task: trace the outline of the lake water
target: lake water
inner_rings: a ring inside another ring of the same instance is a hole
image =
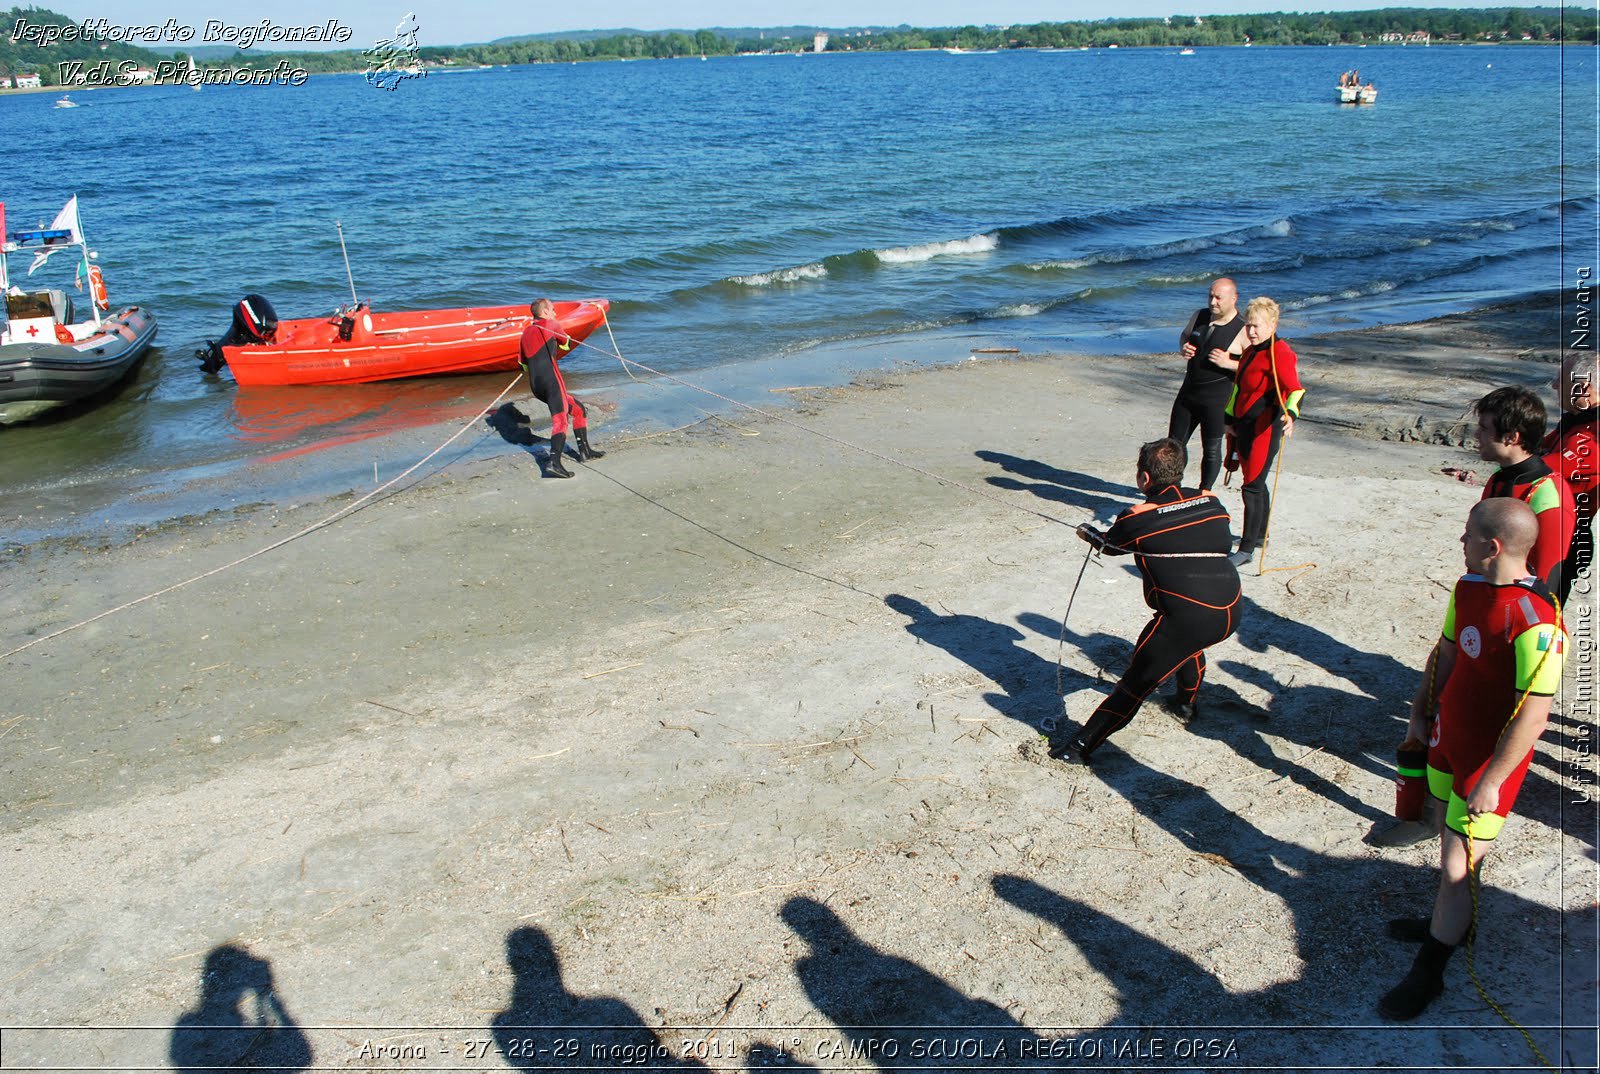
[[[53,94],[0,97],[0,124],[13,148],[3,196],[11,229],[48,220],[74,192],[115,303],[138,302],[159,316],[159,346],[115,398],[42,424],[0,430],[0,516],[20,520],[33,502],[91,485],[112,491],[407,424],[453,420],[496,394],[504,376],[314,390],[244,390],[198,371],[193,348],[226,329],[231,302],[259,291],[287,318],[325,313],[349,296],[334,220],[343,221],[357,291],[380,308],[406,309],[607,296],[622,353],[662,370],[800,384],[848,345],[857,365],[991,345],[1085,351],[1167,350],[1212,275],[1232,274],[1246,297],[1268,293],[1285,305],[1285,335],[1425,317],[1563,284],[1562,243],[1593,244],[1595,212],[1594,49],[1540,47],[1338,48],[950,54],[838,54],[541,66],[434,74],[379,92],[358,76],[315,77],[302,87],[140,88],[78,93],[79,109],[53,109]],[[589,350],[567,366],[574,390],[603,391],[625,377],[615,362]],[[1354,66],[1380,87],[1376,107],[1334,104],[1337,74]],[[619,416],[647,421],[654,395],[637,393]]]

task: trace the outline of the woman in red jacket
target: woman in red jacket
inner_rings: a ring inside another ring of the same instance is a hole
[[[1236,566],[1247,566],[1266,537],[1271,506],[1267,479],[1284,437],[1291,436],[1304,391],[1298,378],[1296,355],[1287,342],[1276,337],[1280,308],[1271,298],[1257,297],[1246,308],[1245,331],[1249,344],[1240,358],[1232,397],[1226,409],[1233,446],[1229,460],[1230,468],[1238,467],[1242,477],[1243,518],[1239,550],[1231,557]]]

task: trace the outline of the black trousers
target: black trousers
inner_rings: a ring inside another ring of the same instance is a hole
[[[1186,450],[1196,428],[1200,428],[1202,439],[1202,456],[1199,488],[1208,491],[1213,489],[1222,467],[1227,394],[1218,394],[1214,399],[1205,395],[1180,391],[1173,405],[1169,419],[1168,436],[1185,446]]]
[[[1130,723],[1146,697],[1166,679],[1176,674],[1180,701],[1191,702],[1196,698],[1206,666],[1204,649],[1229,637],[1237,627],[1237,604],[1221,610],[1197,605],[1177,613],[1159,612],[1144,627],[1128,668],[1111,693],[1088,720],[1075,743],[1084,754],[1092,752],[1112,734]]]
[[[1265,541],[1269,526],[1271,504],[1269,488],[1273,466],[1281,447],[1283,426],[1280,421],[1272,421],[1269,434],[1271,438],[1265,465],[1255,479],[1242,485],[1243,517],[1239,550],[1243,552],[1253,552]],[[1237,447],[1241,456],[1247,453],[1247,444],[1239,443]]]

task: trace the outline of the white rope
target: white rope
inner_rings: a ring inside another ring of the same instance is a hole
[[[631,379],[640,383],[648,383],[633,375],[629,367],[634,366],[656,377],[701,393],[731,405],[822,438],[838,445],[860,452],[884,462],[913,471],[940,483],[952,486],[1003,505],[1064,526],[1072,526],[1069,522],[1042,512],[1019,505],[993,494],[848,441],[829,433],[812,428],[778,413],[740,401],[622,356],[619,348],[609,351],[586,341],[578,341],[581,345],[618,360]],[[616,348],[608,317],[603,315],[609,337]]]
[[[117,613],[211,577],[279,548],[345,517],[373,498],[407,477],[432,459],[465,433],[515,388],[521,377],[520,371],[496,398],[446,440],[413,465],[392,479],[323,519],[297,532],[244,556],[200,574],[130,601],[36,639],[0,655],[1,661],[37,645],[86,626]]]

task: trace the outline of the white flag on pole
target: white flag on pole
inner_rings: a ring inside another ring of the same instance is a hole
[[[83,243],[83,237],[79,217],[77,196],[73,195],[55,218],[50,226],[50,230],[67,230],[70,236],[68,241],[72,243]],[[48,246],[36,253],[28,271],[29,276],[46,262],[50,255],[63,247],[62,245]]]

